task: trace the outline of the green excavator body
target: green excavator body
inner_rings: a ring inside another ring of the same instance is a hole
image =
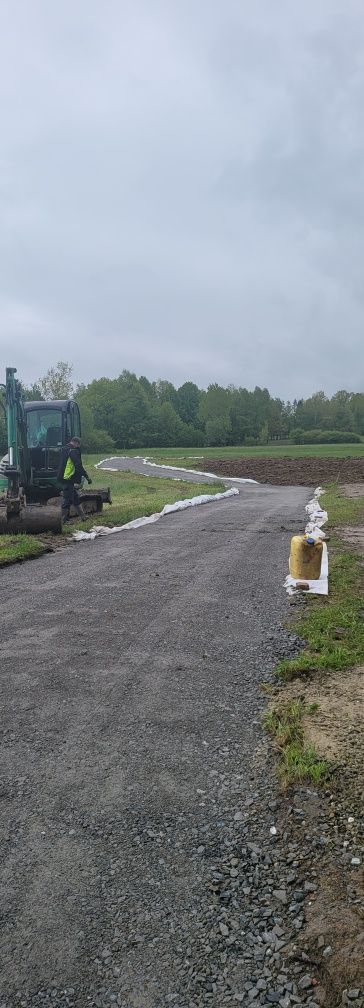
[[[81,424],[79,408],[75,400],[32,401],[24,402],[20,383],[16,378],[16,368],[7,367],[6,372],[6,384],[2,387],[5,400],[4,404],[6,415],[8,451],[0,466],[0,533],[62,531],[59,473],[62,458],[71,438],[75,436],[81,437]],[[88,513],[101,512],[104,502],[111,502],[109,488],[100,489],[93,491],[80,489],[79,495],[84,510]]]

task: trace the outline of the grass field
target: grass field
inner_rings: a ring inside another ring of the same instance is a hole
[[[338,444],[306,445],[278,444],[272,443],[267,445],[251,446],[237,446],[206,448],[141,448],[123,451],[117,450],[112,454],[116,455],[148,457],[157,462],[190,468],[198,468],[198,459],[222,458],[226,459],[246,457],[254,458],[265,457],[288,457],[293,458],[308,457],[322,457],[335,458],[364,456],[364,443],[358,444]]]

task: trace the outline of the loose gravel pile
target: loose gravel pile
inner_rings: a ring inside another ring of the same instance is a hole
[[[310,457],[293,458],[287,457],[274,457],[219,459],[206,459],[198,462],[198,468],[202,471],[209,472],[213,471],[216,475],[233,477],[254,479],[261,483],[269,483],[274,485],[305,486],[316,486],[322,483],[328,483],[337,481],[351,483],[362,482],[364,478],[364,456],[340,458]]]

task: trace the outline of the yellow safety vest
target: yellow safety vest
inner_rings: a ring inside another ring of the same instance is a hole
[[[63,477],[64,480],[68,480],[74,475],[75,471],[75,466],[73,462],[69,457],[67,461],[64,472]]]

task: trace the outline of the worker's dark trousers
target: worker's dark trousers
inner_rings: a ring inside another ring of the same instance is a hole
[[[73,483],[69,481],[64,481],[62,491],[62,521],[64,522],[70,518],[70,508],[72,504],[80,516],[84,514],[81,507],[78,493]]]

